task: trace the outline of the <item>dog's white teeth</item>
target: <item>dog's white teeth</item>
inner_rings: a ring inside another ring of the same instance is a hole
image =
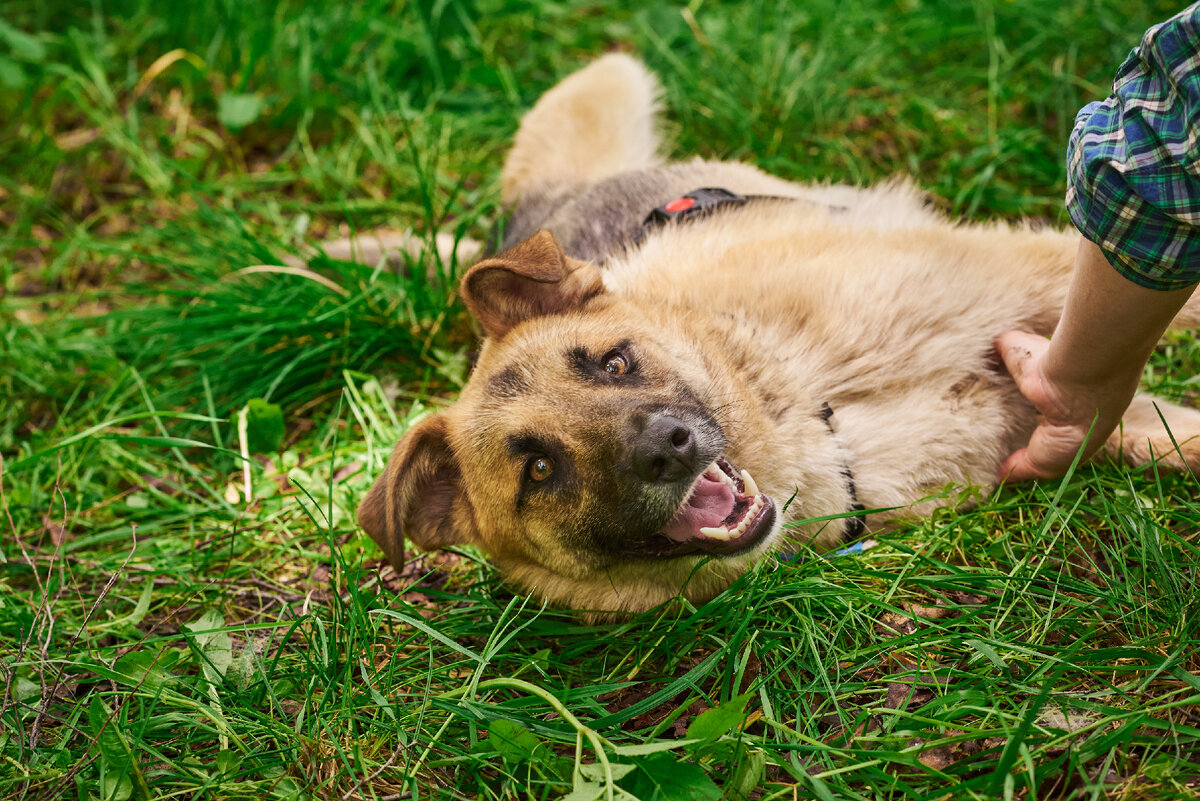
[[[730,529],[723,525],[716,527],[703,527],[699,528],[699,534],[704,537],[721,541],[727,541],[739,538],[746,532],[765,504],[765,496],[759,495],[752,479],[743,470],[743,479],[748,489],[753,491],[755,495],[753,502],[749,504],[743,513],[736,527]]]
[[[759,495],[759,489],[747,470],[743,469],[740,473],[744,483],[745,493],[752,496],[755,496]]]
[[[750,522],[754,520],[763,505],[763,501],[760,495],[750,506],[745,513],[738,527],[740,531],[744,532],[745,528],[749,526]]]
[[[714,462],[705,470],[705,477],[712,481],[720,481],[733,488],[736,489],[736,486],[731,478]]]
[[[709,538],[721,540],[728,540],[733,536],[733,532],[722,527],[703,527],[698,530],[701,535]]]

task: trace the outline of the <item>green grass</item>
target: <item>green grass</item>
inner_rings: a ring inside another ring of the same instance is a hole
[[[497,168],[520,113],[560,77],[612,47],[639,53],[664,80],[673,153],[750,159],[789,179],[864,182],[907,171],[954,215],[1064,221],[1062,148],[1077,108],[1100,95],[1144,27],[1178,7],[1144,0],[694,2],[687,6],[484,0],[173,4],[8,0],[0,17],[0,549],[0,798],[522,798],[593,797],[782,799],[1195,798],[1200,788],[1200,498],[1195,477],[1086,467],[1066,481],[1016,489],[896,530],[863,555],[766,563],[713,602],[597,627],[513,594],[474,552],[419,559],[398,577],[353,524],[353,510],[407,422],[460,387],[475,335],[452,294],[456,263],[397,274],[366,264],[312,262],[341,292],[301,276],[236,273],[245,265],[278,263],[305,243],[380,224],[484,239],[499,222]],[[287,435],[250,473],[255,503],[246,505],[235,412],[256,397],[282,406]],[[1200,364],[1198,340],[1176,335],[1153,359],[1145,381],[1160,392],[1189,398]]]

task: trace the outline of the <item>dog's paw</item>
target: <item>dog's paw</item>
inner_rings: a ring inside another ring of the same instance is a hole
[[[332,260],[353,262],[374,267],[381,267],[405,274],[424,262],[428,275],[436,275],[438,262],[444,265],[472,263],[482,250],[481,244],[475,240],[464,238],[457,239],[450,233],[439,233],[434,237],[435,259],[429,251],[427,240],[407,230],[375,229],[348,237],[327,241],[307,248],[303,255],[286,258],[287,266],[304,267],[311,260],[322,256]]]
[[[1120,424],[1107,440],[1105,450],[1114,458],[1134,467],[1154,463],[1171,469],[1200,471],[1200,411],[1188,408],[1148,395],[1138,395],[1133,399]]]

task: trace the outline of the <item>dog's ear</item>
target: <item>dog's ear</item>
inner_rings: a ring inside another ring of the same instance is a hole
[[[464,276],[461,287],[461,295],[467,307],[480,322],[489,337],[499,339],[517,324],[532,317],[562,313],[578,307],[603,290],[600,271],[595,265],[568,257],[549,231],[542,230],[509,250],[474,265]]]
[[[454,544],[464,544],[475,540],[474,525],[457,460],[449,447],[445,415],[435,414],[420,421],[411,427],[396,446],[383,474],[376,482],[358,508],[357,517],[359,525],[381,546],[392,565],[399,571],[404,567],[404,541],[406,536],[423,550],[432,550]]]

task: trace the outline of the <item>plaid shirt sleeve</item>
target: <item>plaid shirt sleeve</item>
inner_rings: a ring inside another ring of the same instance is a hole
[[[1150,29],[1116,74],[1112,95],[1105,101],[1088,104],[1078,114],[1067,150],[1068,185],[1066,203],[1071,219],[1085,237],[1099,245],[1111,264],[1125,277],[1142,286],[1161,290],[1178,289],[1200,281],[1200,56],[1200,3],[1195,4],[1171,19]]]

